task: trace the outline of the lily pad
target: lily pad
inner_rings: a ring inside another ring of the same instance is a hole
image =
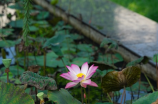
[[[11,66],[9,67],[10,71],[13,75],[21,75],[24,71],[24,69],[19,66],[15,65],[17,66]],[[5,69],[5,67],[1,68],[2,71],[6,70]]]
[[[158,91],[151,93],[140,98],[133,103],[134,104],[151,104],[157,100],[158,98]],[[156,104],[156,103],[155,102],[155,104]]]
[[[18,20],[9,22],[9,24],[11,27],[18,28],[22,28],[24,23],[23,24],[23,20],[21,19]]]
[[[129,87],[138,81],[139,77],[140,79],[141,70],[139,66],[131,66],[133,67],[128,67],[124,69],[121,71],[112,71],[107,73],[102,79],[102,81],[101,85],[104,91],[106,92],[117,91],[125,87]]]
[[[38,89],[43,90],[56,90],[57,88],[57,86],[55,80],[53,78],[41,76],[38,74],[34,73],[30,71],[27,71],[25,72],[21,75],[20,80],[23,84],[27,84],[35,87]]]
[[[14,84],[1,82],[0,93],[0,100],[1,104],[34,104],[34,101],[29,94],[25,93],[25,90],[22,89],[18,87],[13,85]]]
[[[14,29],[5,28],[7,29],[0,29],[0,37],[3,37],[8,36],[13,34],[12,31],[13,33]]]
[[[20,43],[21,41],[21,39],[17,39],[19,40],[12,41],[10,40],[0,41],[0,47],[10,47],[15,46],[15,45]]]
[[[116,48],[117,50],[118,46],[117,42],[115,42],[115,41],[108,38],[104,38],[100,45],[100,47],[105,47],[103,46],[108,45],[108,49]]]
[[[52,102],[56,102],[58,104],[81,104],[81,102],[74,98],[68,91],[64,89],[60,89],[59,91],[55,91],[51,92],[49,90],[48,95],[48,99],[54,101]]]
[[[44,48],[52,44],[57,45],[59,44],[65,39],[66,35],[63,35],[59,34],[61,35],[56,35],[47,40],[44,44],[43,47]]]

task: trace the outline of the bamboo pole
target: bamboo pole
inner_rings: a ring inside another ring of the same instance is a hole
[[[46,0],[32,0],[36,3],[46,9],[51,13],[57,16],[62,18],[62,19],[70,24],[76,29],[95,42],[99,44],[100,44],[105,37],[106,36],[104,36],[100,33],[92,28],[91,28],[83,23],[83,22],[70,15],[69,15],[64,11],[60,9],[57,7],[53,6],[45,1]],[[111,50],[112,52],[121,54],[124,60],[124,61],[129,62],[133,60],[135,60],[139,58],[139,57],[135,55],[124,47],[122,46],[118,46],[120,47],[116,50],[117,49],[113,49]],[[147,76],[156,81],[157,77],[156,72],[156,70],[154,66],[148,63],[149,64],[142,65],[142,72],[146,74]],[[104,47],[107,48],[107,46]]]

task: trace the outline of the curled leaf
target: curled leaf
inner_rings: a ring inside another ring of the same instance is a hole
[[[131,66],[133,67],[128,67],[124,69],[121,71],[113,71],[109,72],[102,78],[102,82],[101,85],[104,91],[106,92],[117,91],[123,88],[124,87],[128,87],[132,85],[137,82],[138,79],[140,78],[141,70],[139,66]]]

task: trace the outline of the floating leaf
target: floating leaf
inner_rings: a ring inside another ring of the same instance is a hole
[[[4,82],[7,82],[7,73],[3,73],[1,77],[0,75],[0,80]],[[9,80],[13,78],[13,75],[10,71],[9,74]]]
[[[112,104],[114,103],[107,102],[101,103],[103,102],[98,102],[94,104]]]
[[[27,71],[25,72],[21,75],[20,80],[23,84],[27,84],[33,86],[34,86],[38,89],[45,90],[45,89],[50,90],[56,90],[57,88],[55,80],[49,77],[40,76],[39,74],[34,73],[30,71]]]
[[[115,41],[108,38],[104,38],[100,45],[100,47],[105,47],[103,46],[108,45],[108,49],[116,48],[117,50],[118,46],[117,42],[115,42]]]
[[[40,29],[34,26],[29,26],[29,30],[32,32],[38,31]]]
[[[78,58],[74,58],[72,62],[74,64],[78,65],[79,66],[83,66],[81,65],[85,62],[88,62],[89,60],[89,58],[86,58],[80,57]]]
[[[0,47],[10,47],[15,46],[15,45],[20,43],[21,41],[21,39],[19,39],[17,40],[12,41],[10,40],[0,41]]]
[[[100,54],[97,61],[103,61],[104,63],[113,64],[123,61],[123,57],[121,55],[117,53],[113,54],[108,54],[104,55]]]
[[[19,66],[15,65],[17,66],[11,66],[9,67],[10,71],[13,75],[21,75],[24,71],[24,69]],[[4,67],[0,70],[4,71],[5,69],[5,67]]]
[[[94,62],[90,62],[90,65],[95,64],[93,65],[99,66],[97,67],[101,70],[114,69],[118,68],[113,65],[110,65],[103,62],[93,61]]]
[[[63,55],[61,51],[60,45],[56,45],[52,44],[52,48],[51,46],[52,51],[58,55],[59,56],[63,56]]]
[[[121,71],[115,71],[109,72],[102,78],[102,82],[101,85],[104,91],[107,92],[113,91],[117,91],[123,88],[124,87],[129,87],[135,83],[136,83],[139,78],[140,78],[141,70],[139,66],[131,66],[133,67],[128,67],[124,69]]]
[[[148,61],[152,58],[150,58],[146,56],[145,56],[143,57],[142,57],[136,60],[129,62],[126,66],[126,67],[131,66],[132,66],[143,63],[144,64],[148,63]]]
[[[21,19],[18,20],[9,22],[9,24],[11,27],[18,28],[22,28],[23,26],[23,20]]]
[[[58,56],[53,52],[50,52],[46,54],[46,66],[49,67],[58,67],[56,66],[60,67],[64,67],[64,65],[62,61],[63,60],[57,60]],[[29,66],[34,65],[44,66],[44,56],[28,56],[28,61],[29,59],[28,64]],[[25,57],[22,57],[18,58],[18,60],[20,65],[24,66],[24,63]],[[68,58],[64,57],[62,58],[67,66],[68,63]]]
[[[24,9],[22,3],[18,2],[19,3],[16,3],[13,5],[8,6],[8,8],[20,10],[23,10]]]
[[[49,39],[44,43],[43,48],[44,48],[52,44],[57,45],[59,44],[65,39],[66,35],[63,35],[59,34],[61,35],[56,35]]]
[[[1,82],[2,83],[0,89],[0,100],[1,104],[34,104],[34,101],[31,97],[31,96],[26,93],[24,92],[26,91],[18,87],[13,85],[14,84]]]
[[[64,89],[60,89],[59,91],[55,91],[51,92],[49,90],[48,95],[48,99],[53,101],[54,102],[58,103],[59,104],[81,104],[81,102],[80,102],[76,99],[73,97],[72,96],[68,91]]]
[[[44,19],[48,17],[49,16],[49,12],[42,11],[44,12],[40,12],[37,16],[37,19]]]
[[[12,35],[12,33],[14,30],[15,29],[11,29],[7,28],[8,29],[0,29],[0,37],[2,37]]]
[[[158,91],[149,94],[142,97],[135,101],[133,104],[152,104],[152,103],[154,104],[153,102],[155,102],[158,99]],[[155,103],[156,104],[156,103]]]

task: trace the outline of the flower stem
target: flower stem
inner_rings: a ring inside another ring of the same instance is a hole
[[[107,92],[107,95],[111,103],[113,103],[113,102],[109,94]]]
[[[81,96],[82,104],[83,104],[83,97],[82,86],[81,88]]]
[[[153,92],[154,92],[154,89],[148,78],[144,72],[144,75],[148,82]]]
[[[64,58],[61,58],[62,62],[64,65],[66,71],[68,72],[67,67],[66,69],[66,65],[63,59]]]
[[[87,98],[85,96],[84,100],[85,98],[86,104],[87,104]],[[84,87],[84,92],[86,96],[86,91]]]

